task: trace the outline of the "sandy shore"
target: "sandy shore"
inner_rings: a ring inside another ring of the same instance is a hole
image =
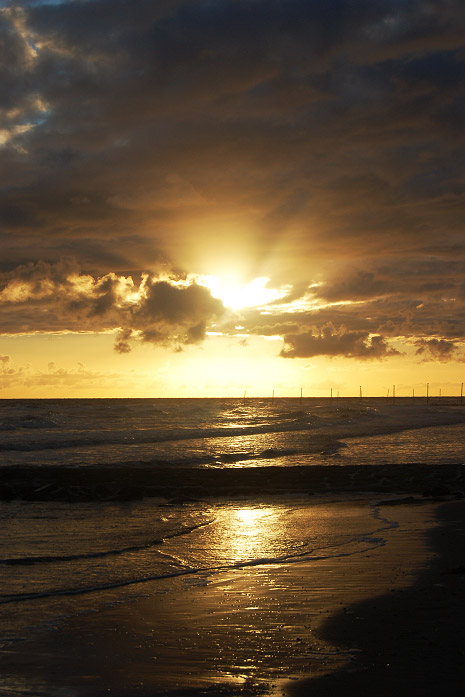
[[[319,629],[320,637],[340,645],[357,647],[360,652],[349,665],[320,679],[310,679],[298,682],[286,692],[290,697],[344,695],[349,696],[374,694],[385,697],[403,693],[415,697],[424,697],[436,695],[463,695],[465,679],[465,503],[461,501],[438,506],[435,515],[440,525],[427,531],[426,539],[430,549],[429,563],[411,585],[404,588],[391,588],[389,593],[352,604],[347,612],[339,612],[331,616]]]
[[[109,592],[107,608],[66,619],[57,628],[31,637],[0,652],[0,694],[4,697],[27,695],[37,697],[124,697],[141,696],[198,697],[202,695],[287,695],[291,697],[329,695],[455,695],[463,692],[465,633],[464,552],[465,502],[427,503],[381,507],[382,516],[399,522],[399,527],[385,532],[385,546],[350,557],[284,565],[268,565],[229,570],[210,579],[193,576],[188,584],[181,580],[173,593],[173,580],[158,583],[154,596],[115,606]],[[79,600],[85,612],[86,597]]]

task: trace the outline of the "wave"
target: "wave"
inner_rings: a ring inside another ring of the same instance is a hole
[[[317,420],[314,419],[306,424],[290,422],[281,422],[256,425],[245,425],[240,427],[167,429],[146,429],[125,431],[115,430],[77,432],[69,431],[63,434],[54,433],[52,437],[48,434],[41,439],[19,440],[4,440],[0,445],[0,450],[31,451],[102,445],[126,445],[160,443],[176,441],[225,438],[238,436],[277,433],[307,430],[314,428]]]
[[[53,429],[59,426],[59,423],[56,419],[43,417],[24,416],[19,418],[8,418],[0,422],[0,431],[12,431],[21,429],[25,430],[30,429]]]
[[[179,530],[143,544],[137,545],[133,545],[121,548],[96,552],[89,552],[80,554],[62,555],[50,555],[9,558],[0,559],[0,565],[17,566],[29,566],[37,564],[64,562],[108,557],[122,555],[126,553],[136,552],[145,550],[162,545],[166,541],[187,535],[201,528],[211,525],[213,521],[212,520],[189,526],[184,526]]]
[[[94,585],[64,589],[53,589],[42,591],[0,595],[0,605],[56,597],[82,595],[168,579],[202,574],[210,576],[221,572],[250,567],[308,562],[314,562],[337,558],[347,557],[371,551],[385,544],[387,540],[379,534],[398,526],[397,522],[385,519],[376,508],[373,516],[383,522],[383,526],[374,530],[359,534],[344,542],[319,550],[313,549],[276,556],[253,558],[232,563],[210,566],[190,567],[171,571],[167,573],[149,575]],[[350,545],[355,545],[355,549],[345,550]]]
[[[184,405],[182,413],[155,420],[157,425],[147,426],[147,415],[142,419],[128,419],[124,421],[125,428],[115,427],[115,417],[110,413],[105,413],[101,420],[68,415],[68,421],[73,424],[73,429],[68,428],[53,415],[47,414],[22,417],[16,424],[4,417],[0,451],[26,453],[45,451],[68,451],[75,449],[97,452],[113,446],[123,446],[128,454],[132,446],[167,448],[173,444],[191,441],[192,447],[210,456],[215,447],[214,443],[227,439],[255,437],[270,435],[302,433],[309,434],[316,444],[316,451],[312,447],[308,452],[318,452],[318,439],[327,438],[334,444],[345,438],[385,434],[435,426],[463,423],[465,419],[465,411],[459,408],[415,406],[405,404],[394,409],[376,407],[369,405],[336,406],[332,408],[315,406],[310,410],[276,410],[272,413],[268,410],[261,412],[236,409],[210,415],[210,422],[204,422],[199,409],[195,411],[196,419]],[[246,460],[249,456],[249,450],[241,449]]]

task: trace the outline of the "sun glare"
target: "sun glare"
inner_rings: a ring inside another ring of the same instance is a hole
[[[200,282],[209,289],[212,295],[222,301],[225,306],[233,310],[239,310],[244,308],[263,307],[283,297],[287,294],[285,289],[275,289],[267,287],[270,279],[267,277],[258,277],[246,284],[241,283],[240,279],[227,276],[223,277],[211,275],[200,276]]]

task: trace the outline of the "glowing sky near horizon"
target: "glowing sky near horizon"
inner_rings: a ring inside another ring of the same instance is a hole
[[[460,2],[381,0],[294,0],[148,1],[111,0],[67,1],[15,0],[0,3],[0,172],[0,397],[83,396],[212,396],[252,394],[329,394],[330,387],[344,395],[357,394],[361,382],[367,394],[384,395],[395,382],[398,395],[423,392],[426,382],[444,394],[458,394],[465,370],[465,311],[464,150],[465,6]]]

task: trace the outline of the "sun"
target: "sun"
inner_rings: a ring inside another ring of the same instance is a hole
[[[204,275],[199,278],[199,282],[210,290],[212,296],[221,300],[226,307],[235,311],[248,308],[263,307],[268,305],[282,298],[286,295],[287,290],[283,288],[278,289],[268,287],[270,279],[265,276],[257,277],[247,283],[243,283],[240,278],[232,275],[219,276],[213,275]]]

